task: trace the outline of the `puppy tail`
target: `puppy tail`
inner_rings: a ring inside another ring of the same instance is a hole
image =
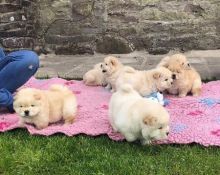
[[[131,93],[129,92],[133,91],[133,89],[131,85],[129,84],[124,84],[120,86],[122,87],[118,88],[120,89],[118,90],[124,93]]]
[[[67,94],[72,93],[67,87],[59,84],[54,84],[52,85],[51,85],[49,90],[52,91],[59,91]]]

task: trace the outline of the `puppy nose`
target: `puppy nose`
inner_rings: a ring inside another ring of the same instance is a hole
[[[176,79],[176,75],[174,74],[172,75],[172,79],[176,80],[174,79]]]
[[[27,110],[24,111],[25,115],[29,115],[29,111]]]
[[[166,132],[167,137],[169,134],[169,132]]]
[[[102,70],[103,73],[107,72],[105,71],[107,70]]]

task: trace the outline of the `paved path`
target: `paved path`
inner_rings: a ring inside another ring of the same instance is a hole
[[[41,55],[40,58],[41,62],[41,66],[36,75],[37,78],[44,78],[59,77],[67,79],[82,79],[83,74],[90,69],[97,63],[103,61],[103,58],[107,56],[102,54],[88,55],[59,55],[50,54],[46,55]],[[189,62],[198,70],[201,75],[203,80],[207,79],[211,79],[215,78],[220,79],[220,50],[208,50],[204,51],[194,51],[186,52],[185,54],[188,58]],[[155,67],[158,62],[166,55],[151,55],[146,52],[142,51],[136,51],[129,54],[112,54],[119,58],[123,64],[129,65],[137,69],[142,70],[146,70]]]

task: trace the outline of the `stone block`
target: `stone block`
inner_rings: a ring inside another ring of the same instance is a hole
[[[33,38],[27,37],[16,37],[18,38],[13,37],[9,37],[7,38],[1,38],[1,40],[0,40],[3,46],[3,47],[8,48],[33,48],[34,46],[35,40]]]

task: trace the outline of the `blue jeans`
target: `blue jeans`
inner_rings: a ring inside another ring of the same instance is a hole
[[[20,87],[27,82],[30,78],[30,77],[34,75],[39,67],[39,60],[37,54],[32,51],[24,50],[23,50],[12,52],[7,55],[6,56],[2,48],[0,48],[0,107],[6,107],[10,110],[14,109],[13,108],[13,98],[12,94]]]

